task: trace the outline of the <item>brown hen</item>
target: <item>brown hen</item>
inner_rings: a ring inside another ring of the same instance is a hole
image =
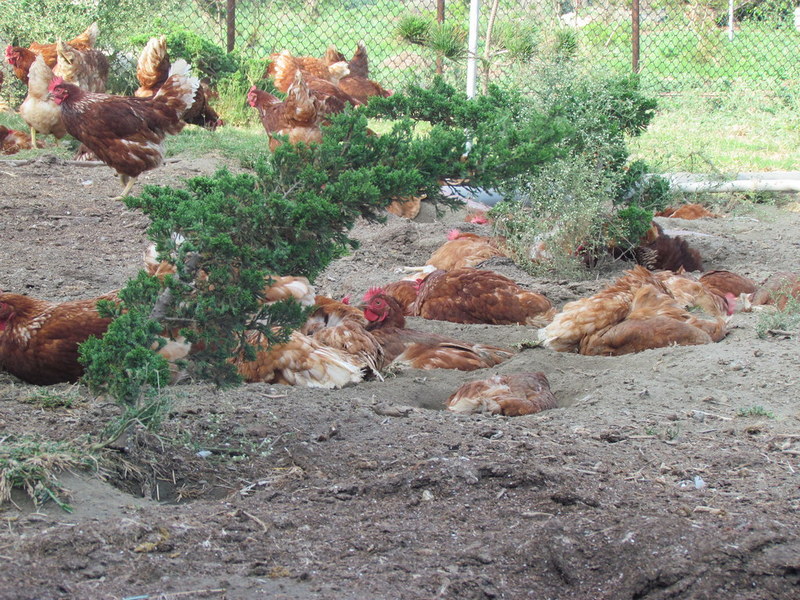
[[[545,296],[522,288],[509,278],[491,271],[465,267],[448,271],[438,270],[429,275],[419,286],[417,298],[410,307],[410,314],[428,319],[461,323],[518,324],[542,327],[551,321],[556,312],[551,302]]]
[[[7,62],[12,66],[15,76],[24,83],[28,84],[28,73],[37,55],[42,55],[47,66],[54,69],[58,58],[56,47],[56,43],[46,44],[32,43],[29,48],[8,46],[5,52]],[[97,23],[92,23],[83,33],[68,42],[69,46],[78,50],[86,50],[94,47],[99,31]]]
[[[503,348],[460,341],[440,335],[405,328],[405,319],[402,314],[402,309],[394,299],[380,292],[375,292],[365,298],[364,315],[370,323],[367,328],[375,337],[383,349],[386,363],[399,364],[419,369],[455,369],[467,371],[494,366],[512,357],[514,352]]]
[[[696,317],[682,308],[659,278],[640,266],[626,272],[609,287],[590,297],[567,303],[548,326],[540,330],[539,336],[546,346],[558,351],[568,351],[594,355],[617,355],[676,344],[687,345],[715,342],[727,335],[724,319],[705,320]]]
[[[459,387],[448,399],[446,405],[448,410],[461,414],[480,413],[500,414],[507,416],[519,416],[533,414],[556,407],[557,403],[545,374],[540,372],[520,373],[493,376],[487,379],[466,383]]]
[[[0,293],[0,368],[27,382],[39,385],[46,385],[77,380],[83,373],[83,367],[78,360],[78,345],[90,337],[104,335],[111,319],[101,318],[96,307],[98,300],[117,300],[116,291],[105,295],[92,299],[56,303],[11,293]]]
[[[79,50],[58,39],[56,46],[58,59],[52,73],[56,76],[62,78],[64,82],[73,84],[88,92],[105,92],[109,69],[108,59],[99,51],[92,49]]]

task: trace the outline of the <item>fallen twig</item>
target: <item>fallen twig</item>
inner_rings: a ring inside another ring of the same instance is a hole
[[[798,332],[793,332],[789,331],[774,329],[768,329],[767,331],[770,335],[779,336],[786,336],[790,337],[798,334],[796,333]]]

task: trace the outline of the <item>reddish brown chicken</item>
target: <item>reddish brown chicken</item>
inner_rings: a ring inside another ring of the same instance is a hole
[[[52,69],[56,67],[57,57],[56,43],[46,44],[32,43],[29,48],[8,46],[5,52],[7,62],[12,66],[15,76],[24,83],[28,84],[28,72],[37,55],[42,55],[47,66]],[[81,34],[67,43],[76,50],[86,50],[94,47],[99,31],[97,24],[93,23]]]
[[[549,382],[543,372],[519,373],[503,375],[495,375],[487,379],[465,383],[452,394],[447,401],[447,409],[453,412],[465,414],[476,413],[500,414],[507,416],[519,416],[537,413],[557,406],[557,401],[550,388]]]
[[[15,154],[21,150],[32,149],[31,137],[26,133],[11,129],[0,124],[0,154]],[[36,141],[36,148],[43,148],[44,144],[40,141]]]
[[[62,78],[65,82],[74,84],[87,92],[105,92],[109,69],[109,64],[105,55],[94,49],[79,50],[59,40],[56,45],[58,58],[53,71],[54,75]]]
[[[722,318],[707,320],[696,317],[681,307],[658,277],[638,265],[627,272],[609,287],[590,297],[567,303],[546,328],[540,330],[539,334],[545,345],[555,350],[577,352],[582,354],[613,356],[672,345],[693,345],[720,341],[727,333],[726,321]]]
[[[448,234],[448,240],[433,253],[424,267],[404,267],[404,271],[412,273],[430,273],[438,269],[448,271],[454,269],[466,267],[476,267],[481,263],[493,257],[500,256],[506,256],[502,248],[504,242],[503,238],[482,236],[471,233],[465,233],[453,228]]]
[[[701,284],[714,293],[724,296],[731,295],[738,298],[741,294],[750,294],[756,291],[758,287],[754,281],[748,278],[726,270],[712,270],[704,273],[698,280]]]
[[[693,220],[703,218],[718,218],[720,215],[713,213],[703,206],[699,204],[694,203],[682,205],[678,207],[669,207],[661,211],[657,212],[655,216],[671,218],[679,218],[687,220]]]
[[[377,290],[373,290],[365,296],[364,315],[370,323],[367,328],[375,337],[383,349],[386,363],[398,364],[420,369],[455,369],[467,371],[494,366],[512,357],[514,353],[509,350],[492,346],[464,342],[436,334],[406,329],[401,307],[394,299]]]
[[[429,275],[419,286],[418,296],[410,308],[410,314],[428,319],[449,321],[458,323],[521,324],[542,327],[551,321],[556,312],[551,302],[545,296],[522,288],[509,278],[491,271],[465,267],[448,271],[438,270]]]
[[[29,383],[44,385],[77,380],[83,374],[83,368],[78,361],[78,345],[91,336],[102,336],[111,320],[100,317],[96,309],[97,301],[103,299],[117,301],[116,291],[97,298],[59,303],[55,303],[10,293],[0,293],[0,368]]]
[[[298,72],[302,74],[308,88],[317,98],[324,101],[327,112],[340,112],[348,103],[355,106],[362,103],[344,91],[337,85],[341,78],[349,73],[346,63],[335,63],[329,67],[325,65],[318,59],[310,57],[293,57],[287,50],[277,54],[271,55],[271,62],[267,72],[272,76],[276,89],[287,94],[291,85],[295,82]]]
[[[151,38],[146,45],[139,57],[137,64],[137,79],[140,85],[134,95],[138,97],[146,98],[155,95],[164,84],[169,75],[171,63],[167,49],[165,36]],[[209,79],[204,78],[200,83],[192,103],[181,118],[187,123],[197,125],[213,131],[224,123],[217,113],[210,104],[212,99],[219,96],[211,87]]]
[[[368,56],[364,42],[360,41],[352,59],[347,63],[349,74],[338,80],[338,87],[362,103],[366,104],[371,96],[389,97],[392,92],[383,88],[379,83],[368,79],[369,68],[368,63]],[[336,50],[335,46],[329,46],[322,61],[329,67],[345,60],[344,56]]]
[[[300,75],[290,88],[285,101],[280,100],[271,94],[253,86],[248,93],[248,103],[258,111],[263,126],[268,135],[270,150],[274,151],[283,141],[275,136],[287,136],[289,143],[320,143],[322,138],[321,124],[325,115],[320,109],[320,104],[310,93]]]
[[[775,305],[778,310],[784,310],[789,303],[790,298],[796,301],[800,301],[800,276],[796,274],[787,272],[780,272],[771,276],[752,294],[751,301],[753,305]]]
[[[127,195],[142,172],[155,168],[163,162],[164,142],[165,135],[178,133],[184,126],[182,116],[193,101],[199,82],[196,78],[189,76],[189,66],[180,59],[172,67],[172,74],[158,92],[151,98],[126,97],[87,92],[74,85],[63,82],[60,78],[55,78],[48,87],[55,102],[61,106],[63,120],[67,131],[93,152],[106,164],[118,172],[125,186],[119,199]]]

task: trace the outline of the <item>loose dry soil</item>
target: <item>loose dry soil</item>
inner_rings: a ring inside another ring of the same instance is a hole
[[[138,432],[109,454],[104,478],[83,473],[61,475],[75,510],[70,515],[51,503],[36,511],[20,493],[0,510],[0,599],[225,598],[345,599],[522,598],[549,599],[800,599],[800,400],[798,336],[756,337],[757,313],[741,313],[732,316],[728,338],[714,345],[657,349],[623,357],[588,357],[527,348],[492,372],[404,371],[390,378],[331,392],[258,384],[222,391],[201,383],[175,386],[175,405],[158,436]],[[119,287],[140,268],[148,219],[107,198],[120,190],[109,169],[76,167],[42,161],[20,167],[0,166],[0,288],[53,300],[87,298]],[[778,270],[800,271],[800,213],[761,205],[698,221],[660,220],[667,229],[680,230],[705,258],[707,268],[727,268],[760,280]],[[360,224],[353,233],[363,244],[353,255],[335,262],[317,281],[322,292],[339,295],[397,279],[396,266],[422,264],[464,212],[450,213],[438,221],[427,207],[416,222],[391,217],[385,225]],[[561,407],[528,417],[457,416],[442,410],[444,401],[460,383],[492,374],[545,371]],[[34,434],[65,441],[98,430],[117,409],[76,387],[85,401],[70,409],[46,410],[27,401],[38,389],[0,373],[0,436]],[[534,279],[503,259],[490,265],[560,304],[599,290],[629,264],[608,264],[584,281]],[[535,338],[535,331],[519,326],[463,325],[412,319],[414,327],[506,347]],[[213,171],[220,160],[175,161],[141,178],[144,182],[177,184],[182,178]],[[761,406],[767,414],[743,416],[739,412]]]

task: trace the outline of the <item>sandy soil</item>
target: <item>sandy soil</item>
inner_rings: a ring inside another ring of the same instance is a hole
[[[200,383],[176,386],[174,407],[158,436],[138,433],[109,455],[104,479],[80,473],[62,476],[75,510],[71,515],[50,504],[37,511],[19,494],[0,510],[0,598],[196,598],[389,599],[476,598],[643,599],[690,598],[767,599],[800,597],[800,409],[798,337],[756,337],[757,313],[733,315],[730,335],[715,345],[658,349],[616,358],[588,357],[527,348],[492,372],[545,371],[561,407],[528,417],[456,416],[442,410],[444,401],[461,382],[488,376],[490,372],[404,371],[389,379],[331,392],[257,384],[221,391]],[[19,167],[0,166],[0,288],[55,300],[86,298],[119,287],[140,268],[147,219],[108,199],[120,186],[107,168],[79,168],[41,162]],[[778,270],[800,270],[800,214],[762,205],[699,221],[660,220],[667,229],[680,230],[704,256],[707,268],[727,268],[760,280]],[[464,213],[450,213],[438,221],[427,208],[416,222],[390,218],[386,225],[359,225],[353,233],[363,244],[354,254],[331,265],[317,282],[321,291],[341,296],[396,279],[395,267],[422,263]],[[38,389],[0,373],[0,436],[34,433],[64,441],[98,429],[117,409],[77,388],[86,401],[71,409],[46,410],[25,400]],[[534,279],[502,259],[491,266],[560,304],[599,290],[628,264],[608,264],[584,281]],[[413,327],[507,347],[534,338],[536,332],[520,326],[462,325],[413,319]],[[211,172],[219,162],[212,159],[172,162],[141,179],[171,185],[183,177]],[[761,406],[768,415],[740,416],[740,410]]]

